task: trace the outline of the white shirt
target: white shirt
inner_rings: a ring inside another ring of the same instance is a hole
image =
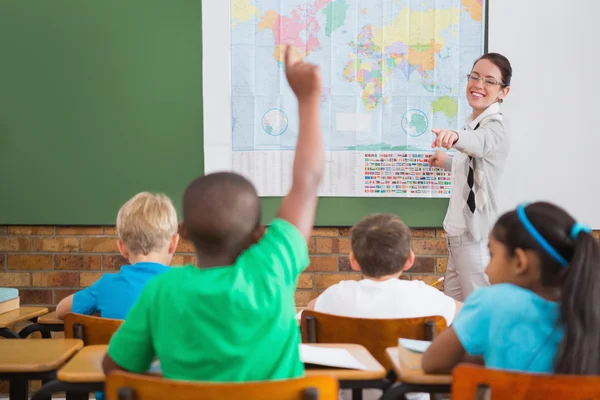
[[[456,305],[455,301],[438,290],[420,281],[408,281],[393,278],[385,281],[376,281],[365,279],[358,281],[343,281],[326,289],[317,299],[315,303],[315,311],[342,316],[358,318],[390,319],[401,318],[412,318],[436,315],[444,317],[449,326],[453,320],[456,310]]]

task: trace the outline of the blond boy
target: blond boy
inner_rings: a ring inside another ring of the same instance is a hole
[[[115,274],[105,274],[91,286],[65,298],[57,306],[57,316],[62,319],[69,312],[89,315],[98,313],[106,318],[124,319],[127,313],[137,299],[142,290],[150,280],[168,270],[179,240],[177,216],[171,200],[166,195],[143,192],[135,196],[122,206],[117,216],[118,248],[122,256],[129,260],[130,264],[121,267],[120,272]]]

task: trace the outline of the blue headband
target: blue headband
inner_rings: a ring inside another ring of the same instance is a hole
[[[570,232],[570,236],[572,240],[576,240],[578,236],[581,232],[591,233],[591,228],[587,225],[576,222],[573,226]]]
[[[568,263],[566,259],[557,252],[552,246],[537,230],[529,220],[526,215],[525,210],[526,205],[519,205],[516,210],[519,218],[521,222],[527,231],[546,252],[563,267],[567,267]],[[574,230],[578,234],[582,229],[575,224],[571,233],[572,236]],[[576,227],[579,229],[575,230]]]

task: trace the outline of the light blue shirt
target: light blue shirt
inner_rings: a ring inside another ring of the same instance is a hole
[[[546,300],[529,290],[510,284],[498,284],[475,291],[466,300],[462,309],[456,317],[452,326],[465,350],[470,354],[483,357],[486,367],[511,370],[544,373],[552,373],[554,369],[554,359],[565,331],[559,323],[560,304]]]
[[[166,271],[170,270],[170,267],[158,263],[144,262],[140,262],[133,265],[127,265],[122,267],[119,273],[113,274],[105,274],[91,286],[74,294],[72,305],[72,312],[76,313],[89,315],[99,313],[102,318],[124,319],[146,285],[150,280]]]

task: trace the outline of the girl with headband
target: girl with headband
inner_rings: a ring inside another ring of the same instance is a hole
[[[438,336],[423,356],[422,366],[426,373],[447,373],[468,355],[481,357],[486,367],[542,373],[583,374],[600,375],[600,248],[588,227],[577,222],[561,208],[548,203],[539,202],[529,205],[522,205],[500,217],[493,229],[489,239],[491,258],[486,270],[492,286],[479,289],[469,297],[451,327]]]

